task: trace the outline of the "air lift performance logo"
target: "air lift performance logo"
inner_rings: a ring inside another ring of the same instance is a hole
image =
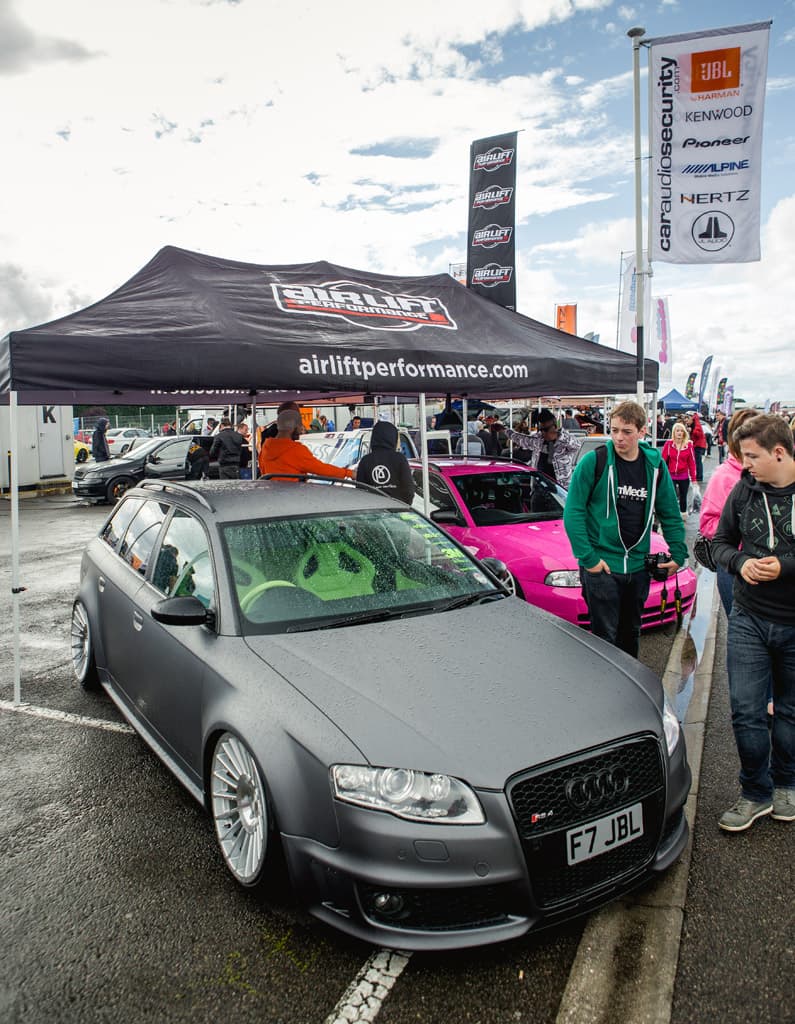
[[[387,292],[362,283],[343,280],[323,283],[319,285],[307,284],[288,285],[270,284],[278,308],[287,313],[336,317],[358,326],[373,330],[392,330],[413,331],[425,326],[456,330],[457,326],[444,305],[438,298]]]

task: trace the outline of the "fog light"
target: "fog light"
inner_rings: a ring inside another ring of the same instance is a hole
[[[400,895],[391,893],[377,893],[373,899],[374,909],[379,913],[388,916],[398,914],[403,908],[403,899]]]

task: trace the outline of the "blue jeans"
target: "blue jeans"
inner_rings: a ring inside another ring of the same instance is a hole
[[[727,617],[730,615],[733,605],[733,593],[734,575],[719,566],[717,569],[717,587],[720,599]]]
[[[696,482],[703,482],[703,457],[706,451],[706,449],[694,447],[694,452],[696,467]]]
[[[741,766],[739,778],[743,796],[755,802],[770,800],[774,787],[795,789],[795,627],[772,622],[754,615],[734,604],[729,621],[727,659],[733,728]],[[775,708],[772,730],[768,730],[766,711],[767,692],[771,673]]]
[[[588,607],[592,632],[636,658],[638,654],[642,611],[649,592],[650,576],[645,570],[629,574],[609,573],[590,573],[582,568],[580,572],[584,598]]]

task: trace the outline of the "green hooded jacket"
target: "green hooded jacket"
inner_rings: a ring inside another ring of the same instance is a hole
[[[650,547],[650,537],[655,513],[673,560],[680,566],[685,564],[688,554],[683,523],[674,484],[658,450],[643,441],[639,445],[639,457],[645,459],[647,492],[645,528],[638,542],[628,549],[623,542],[620,534],[616,503],[617,479],[614,448],[611,441],[606,441],[607,461],[601,476],[594,482],[597,464],[596,449],[587,453],[578,461],[571,480],[564,510],[564,525],[574,554],[582,568],[593,568],[602,558],[614,573],[629,573],[642,570]]]

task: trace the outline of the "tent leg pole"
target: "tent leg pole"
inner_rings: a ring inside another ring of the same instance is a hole
[[[11,531],[11,577],[12,599],[12,620],[14,671],[14,693],[13,704],[18,707],[21,703],[20,615],[19,604],[20,587],[19,576],[19,504],[18,481],[18,432],[17,395],[16,391],[9,391],[9,419],[11,456],[10,471]]]
[[[423,510],[426,517],[430,516],[428,451],[427,436],[426,409],[426,397],[425,393],[420,393],[419,398],[421,460],[422,466]]]

